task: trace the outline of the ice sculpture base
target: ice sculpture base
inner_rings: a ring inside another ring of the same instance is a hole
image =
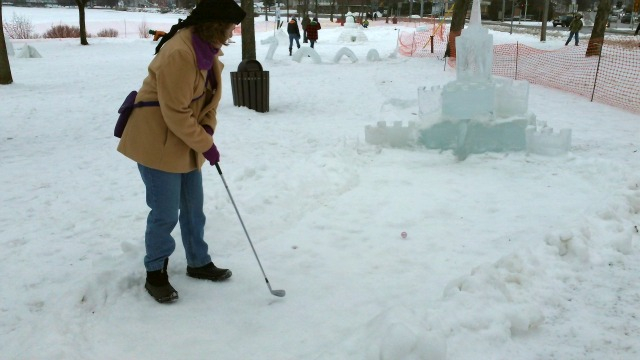
[[[492,82],[467,82],[453,81],[445,85],[442,90],[442,118],[449,120],[459,120],[475,118],[480,116],[489,118],[493,117],[495,92],[495,84]]]
[[[419,132],[418,142],[428,148],[432,149],[453,150],[458,160],[464,160],[468,155],[473,153],[496,152],[521,151],[526,149],[526,136],[525,131],[528,125],[535,124],[535,117],[532,113],[527,115],[496,121],[480,121],[471,119],[459,120],[446,120],[435,124]]]

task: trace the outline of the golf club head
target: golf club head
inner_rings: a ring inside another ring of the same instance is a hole
[[[286,293],[285,290],[271,290],[271,294],[275,296],[282,297],[284,297]]]

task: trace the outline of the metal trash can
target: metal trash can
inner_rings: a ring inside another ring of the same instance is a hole
[[[230,72],[233,98],[233,102],[235,106],[244,106],[259,112],[269,112],[269,71],[263,71],[262,65],[256,60],[244,60],[239,64],[237,72]]]

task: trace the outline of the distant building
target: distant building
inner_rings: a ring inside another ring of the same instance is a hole
[[[37,7],[55,6],[59,6],[59,1],[57,0],[13,0],[13,5],[16,6]]]

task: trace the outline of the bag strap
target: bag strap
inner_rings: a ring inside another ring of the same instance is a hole
[[[160,105],[159,101],[141,101],[132,105],[134,108],[143,107],[154,106],[158,106]],[[201,98],[203,95],[204,97],[205,92],[204,91],[201,95],[191,100],[194,102]]]
[[[140,101],[140,102],[133,104],[134,109],[135,108],[140,107],[154,106],[158,106],[160,105],[159,101]]]

